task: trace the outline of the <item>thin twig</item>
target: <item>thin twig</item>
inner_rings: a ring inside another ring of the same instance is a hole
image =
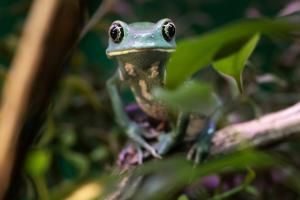
[[[104,0],[99,6],[89,21],[85,26],[81,32],[80,35],[79,40],[80,40],[85,36],[87,32],[91,30],[105,14],[110,11],[112,7],[117,1],[118,0]]]

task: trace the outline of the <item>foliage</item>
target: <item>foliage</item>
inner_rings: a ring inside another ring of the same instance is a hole
[[[174,158],[164,161],[158,161],[150,163],[140,168],[138,174],[141,175],[148,175],[154,173],[158,180],[151,179],[142,186],[139,190],[140,191],[137,195],[136,199],[162,199],[171,198],[181,188],[198,180],[202,177],[208,176],[214,173],[220,174],[232,171],[236,171],[248,169],[248,173],[240,187],[245,187],[253,181],[255,174],[251,169],[254,165],[258,169],[277,165],[281,162],[264,153],[252,151],[244,151],[212,160],[199,166],[193,166],[192,164],[181,158]],[[176,177],[172,175],[176,173]],[[152,183],[155,181],[159,183]]]
[[[236,20],[243,18],[262,16],[276,16],[284,6],[292,6],[291,1],[280,0],[276,1],[236,1],[182,0],[165,1],[127,0],[120,1],[112,7],[109,13],[83,38],[70,61],[68,71],[58,88],[41,135],[28,155],[24,171],[27,175],[20,183],[22,187],[21,199],[64,199],[90,183],[94,183],[92,189],[101,195],[102,189],[107,183],[107,174],[111,174],[119,153],[127,140],[113,121],[113,116],[105,86],[105,81],[116,68],[116,64],[106,58],[105,51],[107,43],[107,30],[112,20],[119,19],[130,22],[139,21],[155,21],[166,16],[174,20],[177,27],[178,48],[168,66],[168,90],[157,89],[156,96],[169,103],[172,107],[189,110],[196,109],[208,113],[207,109],[219,104],[212,92],[219,91],[229,97],[228,84],[216,71],[234,77],[243,93],[248,99],[242,99],[235,102],[235,109],[226,116],[221,125],[238,122],[254,117],[253,110],[265,113],[283,108],[299,100],[300,71],[299,48],[294,42],[280,42],[276,39],[271,41],[259,36],[281,36],[295,28],[284,21],[266,19]],[[299,141],[295,140],[291,143],[286,143],[277,149],[284,159],[278,159],[275,155],[254,151],[217,157],[200,166],[194,167],[182,157],[163,161],[156,161],[142,167],[140,173],[156,173],[160,176],[151,183],[152,188],[157,183],[160,187],[155,195],[162,197],[169,191],[175,192],[183,185],[203,180],[207,175],[215,175],[220,182],[214,189],[202,183],[179,198],[187,199],[187,193],[206,199],[227,199],[235,195],[233,199],[248,199],[250,194],[255,199],[294,199],[299,198],[299,147]],[[1,87],[16,49],[23,25],[30,11],[31,0],[2,0],[0,4],[0,71]],[[200,69],[205,74],[204,80],[182,84]],[[102,0],[91,0],[87,5],[90,12],[94,12]],[[124,97],[127,103],[132,101],[132,96],[125,90]],[[148,186],[139,193],[145,199],[149,191]],[[204,68],[211,64],[214,70]],[[205,79],[214,79],[213,85]],[[236,22],[225,26],[232,21]],[[241,81],[242,72],[244,76]]]
[[[167,90],[160,88],[156,88],[153,92],[154,96],[158,99],[164,102],[173,109],[178,111],[191,112],[199,113],[205,115],[211,115],[220,104],[218,98],[213,94],[213,90],[211,86],[205,83],[201,83],[198,81],[188,81],[175,90]]]
[[[286,20],[275,20],[257,19],[255,20],[247,20],[238,22],[224,27],[210,33],[205,34],[201,36],[183,40],[178,45],[176,51],[172,56],[167,66],[166,87],[173,88],[181,84],[184,85],[174,90],[178,91],[171,92],[166,89],[157,89],[155,93],[156,98],[161,100],[171,107],[176,106],[187,112],[191,112],[196,110],[208,115],[219,105],[214,98],[213,90],[209,90],[206,86],[200,83],[190,83],[182,82],[192,76],[194,73],[210,64],[221,74],[235,80],[233,82],[241,93],[243,89],[242,78],[242,73],[247,62],[258,42],[260,34],[265,34],[273,37],[278,36],[288,35],[293,31],[300,30],[297,24],[290,23]],[[188,68],[182,67],[186,65],[189,66]],[[203,101],[204,106],[201,107]],[[201,93],[201,95],[196,96]]]
[[[215,61],[217,61],[228,56],[242,48],[245,48],[250,52],[245,54],[250,54],[253,48],[246,48],[247,42],[249,38],[258,33],[263,33],[272,36],[277,35],[281,36],[299,28],[296,24],[292,24],[279,20],[273,20],[259,19],[257,20],[248,20],[235,23],[222,28],[214,32],[205,34],[197,38],[187,39],[180,42],[177,47],[176,51],[168,65],[167,79],[166,84],[170,87],[174,87],[181,83],[197,71]],[[248,57],[247,55],[244,59],[245,61]],[[224,73],[224,69],[219,71]],[[220,66],[215,68],[219,70]],[[254,48],[256,42],[254,40]],[[246,63],[242,60],[242,64]],[[185,66],[190,66],[187,68],[183,67]]]
[[[243,89],[242,78],[242,73],[246,64],[246,63],[251,55],[259,40],[259,34],[255,34],[251,39],[244,44],[244,46],[240,48],[237,52],[229,56],[219,60],[213,63],[213,65],[216,69],[217,71],[221,73],[225,76],[230,76],[230,77],[235,79],[239,89],[241,93]]]

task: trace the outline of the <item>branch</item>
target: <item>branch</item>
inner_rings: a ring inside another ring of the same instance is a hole
[[[237,149],[241,147],[259,146],[283,139],[294,134],[298,134],[300,131],[300,102],[286,109],[273,113],[268,114],[260,118],[245,122],[228,126],[216,132],[216,133],[213,139],[213,145],[211,150],[211,154],[217,154],[232,151]]]
[[[25,154],[33,140],[36,136],[41,126],[45,116],[53,90],[62,74],[65,69],[62,66],[66,61],[75,42],[79,35],[80,29],[80,23],[83,20],[80,1],[68,0],[35,0],[30,13],[26,22],[19,46],[11,66],[3,91],[3,97],[1,107],[0,136],[0,199],[3,199],[10,183],[10,178],[16,182],[20,182],[19,171],[22,166]],[[15,184],[10,193],[17,193],[17,188]]]
[[[280,140],[292,135],[300,132],[300,102],[292,106],[283,110],[263,116],[263,117],[246,122],[230,125],[216,132],[216,133],[213,139],[213,145],[211,151],[211,155],[225,153],[239,149],[242,147],[244,148],[252,146],[258,146],[266,144],[271,142]],[[121,183],[118,186],[114,192],[109,195],[105,200],[115,200],[126,199],[129,190],[131,191],[130,195],[133,195],[139,191],[142,186],[143,182],[146,182],[148,180],[144,180],[141,182],[142,177],[131,176],[129,172],[129,176],[125,177]],[[156,174],[152,174],[151,176],[145,178],[145,179],[153,177]],[[130,188],[131,190],[127,189]]]

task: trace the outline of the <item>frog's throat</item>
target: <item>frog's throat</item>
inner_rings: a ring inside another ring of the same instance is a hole
[[[114,56],[124,55],[126,54],[139,52],[148,51],[154,51],[165,52],[170,53],[175,51],[175,49],[162,49],[164,48],[150,49],[147,48],[143,49],[133,49],[123,50],[117,51],[107,52],[107,55],[111,57]]]

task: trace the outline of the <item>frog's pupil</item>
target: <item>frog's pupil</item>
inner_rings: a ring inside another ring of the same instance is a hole
[[[122,38],[123,40],[124,35],[124,31],[122,26],[118,23],[115,23],[111,26],[110,31],[110,36],[115,43],[117,43],[121,42]]]
[[[168,21],[164,23],[162,32],[163,36],[167,41],[171,41],[174,36],[176,31],[175,30],[175,26],[172,22]]]

